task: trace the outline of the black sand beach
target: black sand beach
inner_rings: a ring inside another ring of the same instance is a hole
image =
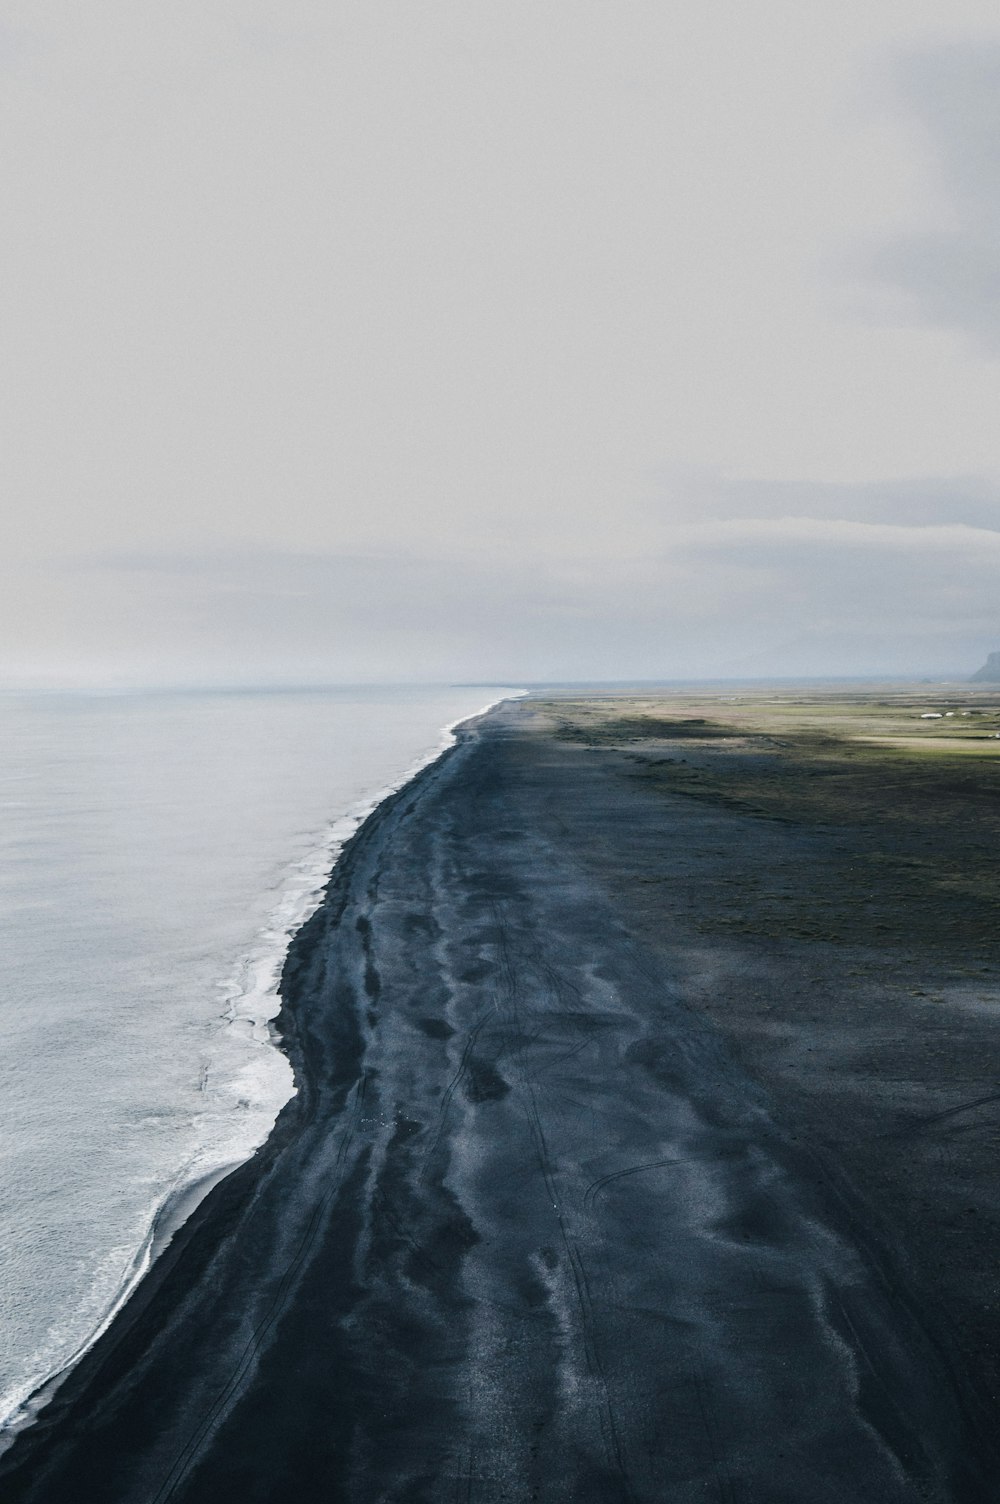
[[[552,707],[525,702],[498,708],[365,824],[338,866],[325,904],[294,940],[285,972],[281,1027],[300,1087],[263,1150],[209,1195],[108,1333],[0,1463],[0,1498],[12,1504],[261,1504],[265,1501],[649,1501],[784,1504],[995,1500],[998,1460],[993,1450],[1000,1301],[996,1290],[995,1063],[992,1016],[945,1000],[936,1010],[878,972],[878,937],[777,938],[705,927],[726,881],[750,873],[800,892],[828,867],[838,832],[781,822],[657,787],[621,747],[561,733]]]

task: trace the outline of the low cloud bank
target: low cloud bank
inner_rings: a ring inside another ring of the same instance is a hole
[[[971,672],[1000,638],[996,583],[1000,561],[1000,497],[985,481],[917,481],[882,487],[774,486],[690,477],[667,485],[635,525],[643,550],[609,555],[580,542],[522,557],[515,547],[443,552],[436,538],[434,555],[391,549],[319,554],[256,550],[123,554],[71,558],[40,567],[32,590],[44,607],[30,623],[9,620],[5,637],[16,643],[19,626],[35,652],[8,659],[7,675],[183,682],[473,678],[502,680],[808,674],[941,674]]]

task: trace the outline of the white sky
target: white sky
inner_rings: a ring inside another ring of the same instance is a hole
[[[819,7],[792,0],[462,0],[104,1],[8,0],[0,33],[0,459],[5,537],[0,567],[0,663],[8,680],[651,677],[714,673],[971,670],[1000,637],[1000,272],[1000,15],[986,0],[845,0]]]

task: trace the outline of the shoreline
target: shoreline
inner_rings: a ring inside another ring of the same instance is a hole
[[[297,1092],[295,1067],[284,1047],[279,1026],[281,1009],[280,986],[288,954],[295,937],[325,902],[335,871],[354,837],[379,810],[456,747],[460,728],[477,720],[521,691],[495,700],[441,727],[438,745],[408,765],[397,779],[359,800],[325,828],[309,861],[309,885],[282,897],[265,930],[256,935],[251,948],[229,980],[218,984],[225,990],[223,1015],[229,1028],[246,1022],[257,1045],[276,1050],[291,1065],[292,1079],[289,1094],[277,1108],[269,1131],[240,1158],[198,1172],[190,1179],[184,1168],[150,1211],[146,1233],[109,1308],[65,1364],[41,1379],[0,1423],[0,1458],[4,1457],[22,1435],[36,1425],[41,1414],[122,1315],[152,1275],[158,1260],[216,1187],[257,1156],[274,1130],[278,1119]],[[250,998],[257,1005],[247,1013],[238,1011]]]
[[[12,1502],[139,1504],[270,1499],[279,1475],[301,1499],[443,1498],[454,1485],[481,1497],[618,1498],[701,1497],[706,1487],[790,1488],[796,1500],[984,1500],[980,1445],[949,1344],[929,1335],[907,1270],[850,1182],[834,1189],[733,1048],[729,1023],[704,1017],[688,980],[690,943],[647,931],[632,882],[660,881],[664,850],[636,839],[720,841],[719,817],[690,806],[655,805],[618,756],[554,744],[531,701],[496,710],[380,805],[345,845],[320,905],[289,946],[277,1024],[299,1085],[264,1145],[212,1190],[174,1237],[114,1324],[0,1465]],[[779,1410],[788,1430],[779,1466],[767,1441]],[[665,1388],[669,1426],[652,1403],[652,1382]],[[405,1492],[433,1474],[435,1493]]]
[[[8,1466],[17,1467],[22,1452],[37,1446],[39,1435],[59,1428],[62,1413],[69,1412],[95,1388],[99,1389],[109,1367],[121,1374],[129,1365],[129,1345],[134,1329],[162,1297],[172,1304],[178,1268],[187,1259],[193,1261],[196,1280],[221,1232],[300,1127],[298,1118],[308,1116],[308,1092],[302,1091],[312,1072],[308,1058],[299,1047],[295,1003],[282,996],[281,1005],[272,1022],[282,1050],[292,1067],[296,1088],[279,1111],[269,1135],[249,1156],[218,1176],[161,1245],[157,1256],[130,1285],[101,1329],[68,1367],[47,1379],[29,1398],[25,1406],[38,1402],[25,1425],[12,1430],[9,1445],[0,1451],[0,1484],[4,1481]],[[292,955],[308,944],[307,933],[329,903],[336,901],[336,889],[353,851],[388,819],[399,802],[462,747],[461,727],[487,713],[492,705],[443,729],[453,739],[421,764],[410,777],[372,805],[343,842],[315,907],[289,940],[278,987],[295,965]],[[148,1236],[154,1238],[156,1222],[169,1208],[169,1201],[159,1208]]]

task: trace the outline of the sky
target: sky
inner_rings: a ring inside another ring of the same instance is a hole
[[[177,0],[7,1],[0,20],[0,684],[478,681],[971,673],[1000,640],[1000,20],[994,0],[753,0]]]

